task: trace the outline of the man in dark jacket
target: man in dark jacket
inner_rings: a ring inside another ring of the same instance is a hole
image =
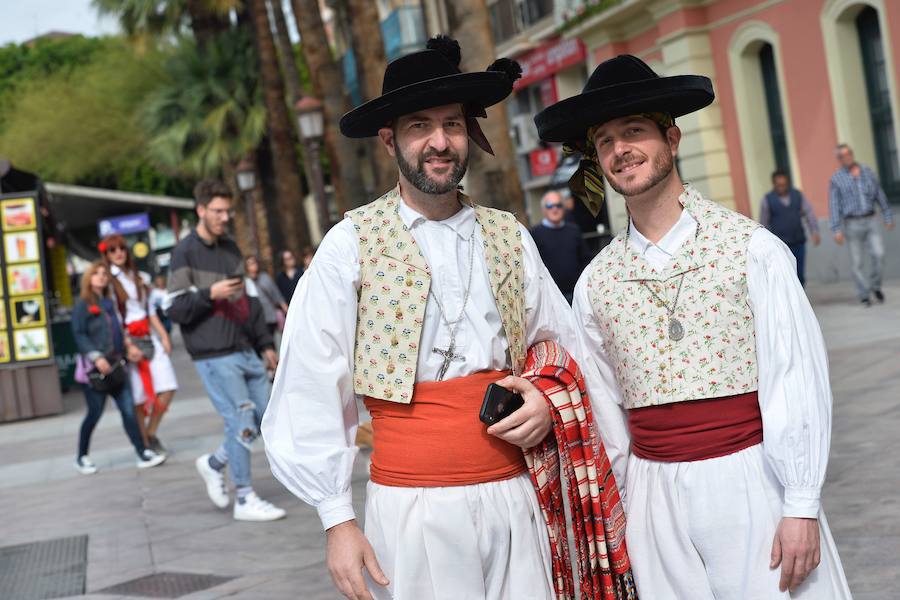
[[[805,220],[815,246],[819,246],[820,238],[817,221],[811,205],[802,193],[791,185],[787,173],[777,169],[772,175],[773,189],[763,197],[760,207],[760,223],[783,241],[794,255],[797,263],[797,272],[801,285],[805,285],[805,256],[806,236],[803,225]]]
[[[194,192],[199,220],[197,227],[176,246],[172,255],[166,304],[169,317],[180,325],[186,348],[191,356],[214,406],[224,419],[225,441],[215,453],[202,455],[196,462],[196,468],[205,482],[210,499],[218,508],[226,508],[230,501],[224,482],[224,468],[229,464],[235,489],[234,518],[238,520],[269,521],[285,517],[285,511],[259,498],[250,485],[250,444],[258,434],[258,425],[267,405],[270,389],[266,367],[274,369],[278,361],[255,286],[249,281],[244,284],[242,255],[235,242],[226,235],[231,214],[231,190],[221,181],[205,180],[196,185]]]
[[[531,229],[531,233],[543,261],[558,287],[571,305],[575,285],[581,273],[591,258],[579,228],[574,222],[566,222],[566,210],[562,196],[558,191],[550,191],[545,194],[542,200],[543,219],[541,223]]]

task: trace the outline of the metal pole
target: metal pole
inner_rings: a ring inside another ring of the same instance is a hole
[[[321,231],[324,237],[331,225],[327,199],[324,188],[324,183],[319,156],[319,144],[318,139],[312,139],[307,141],[308,145],[308,160],[313,180],[311,183],[314,195],[319,211],[319,215]]]
[[[247,226],[250,232],[250,237],[251,245],[254,254],[259,261],[260,257],[260,252],[259,241],[256,223],[255,207],[255,203],[253,194],[253,190],[243,192],[245,204],[245,210],[247,214]]]

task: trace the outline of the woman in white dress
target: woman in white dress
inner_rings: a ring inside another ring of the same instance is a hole
[[[105,237],[99,247],[109,267],[118,307],[126,334],[132,343],[140,348],[144,355],[144,360],[129,365],[129,373],[135,404],[135,411],[140,431],[146,446],[157,452],[164,452],[163,447],[156,434],[163,415],[168,408],[178,386],[173,366],[169,357],[172,348],[169,336],[155,312],[149,309],[150,274],[138,271],[124,237],[119,234]]]

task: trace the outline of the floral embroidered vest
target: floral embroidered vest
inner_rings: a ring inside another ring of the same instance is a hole
[[[361,277],[358,306],[353,380],[355,393],[375,398],[406,404],[411,402],[426,306],[431,282],[430,270],[415,240],[398,213],[400,198],[398,186],[379,199],[347,214],[354,224],[359,238]],[[513,373],[520,374],[525,359],[525,304],[523,251],[518,223],[511,213],[476,205],[460,192],[460,201],[474,207],[484,245],[484,254],[497,307],[508,343]]]
[[[627,409],[741,394],[757,390],[757,368],[754,317],[748,302],[746,255],[751,235],[759,225],[749,219],[704,198],[689,184],[679,201],[698,223],[695,235],[685,241],[664,270],[657,271],[628,245],[627,233],[620,234],[593,260],[587,285],[589,297],[604,338],[605,348],[614,367]],[[668,309],[643,285],[643,280],[671,307],[683,274],[682,288],[674,315],[684,327],[684,337],[677,342],[668,338]]]

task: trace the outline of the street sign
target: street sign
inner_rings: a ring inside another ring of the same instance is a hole
[[[101,238],[111,235],[126,235],[148,231],[150,227],[149,215],[146,213],[137,213],[100,220],[98,223],[98,231]]]

